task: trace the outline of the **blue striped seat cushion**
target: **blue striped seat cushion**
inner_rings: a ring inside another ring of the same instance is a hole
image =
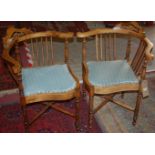
[[[138,79],[136,77],[134,73],[129,65],[126,60],[117,60],[115,61],[93,61],[87,62],[88,67],[89,71],[89,80],[92,85],[96,86],[100,86],[104,87],[114,85],[120,84],[133,83],[138,83]]]
[[[53,65],[55,66],[40,67],[30,68],[26,68],[22,69],[22,80],[24,88],[24,95],[27,96],[35,94],[44,93],[59,93],[68,91],[73,89],[76,87],[76,83],[72,76],[70,74],[66,65]]]

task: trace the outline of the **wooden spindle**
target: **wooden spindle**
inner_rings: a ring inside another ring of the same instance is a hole
[[[42,59],[42,65],[46,64],[45,63],[44,48],[43,39],[41,36],[41,47]]]
[[[111,59],[114,60],[112,49],[113,49],[112,46],[113,46],[112,41],[112,36],[113,35],[109,34],[109,52],[111,56]]]
[[[145,57],[144,55],[141,59],[141,61],[138,65],[138,67],[139,68],[135,69],[136,75],[138,75],[142,73],[142,70],[145,59]]]
[[[140,71],[141,67],[141,64],[143,64],[143,62],[145,59],[145,52],[144,54],[145,50],[144,52],[145,47],[144,46],[139,55],[138,61],[137,59],[137,63],[134,69],[136,73],[136,74]]]
[[[113,55],[115,61],[117,59],[116,52],[116,34],[113,34]]]
[[[37,65],[37,57],[38,59],[36,49],[35,45],[36,47],[35,43],[35,39],[30,39],[32,40],[31,44],[32,48],[32,51],[34,63],[35,68]]]
[[[108,48],[109,60],[111,60],[111,59],[110,46],[110,33],[107,37],[108,41],[108,47],[106,48]]]
[[[99,35],[94,36],[96,37],[96,59],[98,62],[99,58],[99,48],[97,47],[99,47],[98,43],[99,43],[98,39],[99,41],[98,36]]]
[[[36,64],[35,56],[34,52],[34,48],[33,39],[31,39],[31,50],[32,56],[34,63],[33,65],[35,66]]]
[[[104,54],[105,56],[104,57],[106,62],[107,58],[107,46],[106,39],[106,35],[104,35]]]
[[[65,61],[64,59],[65,63],[68,63],[69,57],[68,44],[68,39],[65,39],[64,47],[65,47],[64,51],[64,55]]]
[[[128,41],[127,46],[125,59],[129,62],[130,60],[131,46],[131,36],[129,34],[128,39]]]
[[[36,57],[37,65],[39,66],[40,65],[40,61],[39,48],[38,38],[36,38],[35,41],[35,45]]]
[[[38,42],[37,38],[36,37],[34,44],[35,44],[34,49],[35,53],[36,65],[37,66],[39,66],[40,62],[39,64],[40,59],[39,61],[40,58],[39,55]]]
[[[140,54],[144,46],[142,41],[141,41],[139,46],[133,59],[132,62],[131,67],[132,65],[133,70],[135,70],[136,66],[140,56]]]
[[[48,37],[45,38],[45,42],[46,54],[46,65],[49,65],[49,56],[48,43]]]
[[[52,59],[52,64],[54,64],[54,53],[53,44],[52,37],[50,37],[50,43],[51,47],[50,45],[51,49],[51,52],[52,56],[51,61]]]
[[[102,34],[100,36],[100,60],[104,59],[103,58],[103,46],[102,48],[103,45]]]

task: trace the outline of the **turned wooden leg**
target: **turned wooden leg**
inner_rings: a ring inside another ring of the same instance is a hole
[[[26,110],[26,104],[25,99],[21,97],[21,102],[23,115],[24,123],[25,132],[29,132],[29,127],[28,118]]]
[[[92,128],[93,116],[93,104],[94,96],[90,96],[89,99],[89,121],[88,119],[89,128]]]
[[[75,126],[77,131],[80,131],[80,121],[79,123],[80,117],[80,99],[78,96],[76,99],[75,112]]]
[[[135,126],[137,121],[140,107],[140,105],[142,101],[142,93],[140,92],[138,92],[136,104],[135,111],[134,109],[133,123],[131,123]]]

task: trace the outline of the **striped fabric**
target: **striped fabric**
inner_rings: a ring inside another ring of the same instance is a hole
[[[53,65],[55,66],[40,67],[30,68],[26,68],[22,69],[22,80],[24,88],[24,95],[27,96],[35,94],[44,93],[59,93],[68,91],[74,88],[75,88],[76,84],[75,80],[73,78],[70,74],[66,65]]]
[[[113,85],[129,83],[138,83],[138,80],[134,74],[134,73],[130,67],[126,60],[118,60],[114,61],[98,61],[100,62],[95,61],[91,61],[87,63],[89,71],[89,80],[92,85],[96,86],[100,86],[104,87]]]

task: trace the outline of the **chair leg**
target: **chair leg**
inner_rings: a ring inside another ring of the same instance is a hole
[[[76,99],[75,112],[75,125],[77,132],[80,131],[80,122],[79,124],[80,116],[80,112],[79,114],[80,106],[80,99],[78,96]]]
[[[90,96],[89,99],[89,118],[88,122],[90,130],[92,128],[93,116],[93,106],[94,96]]]
[[[24,125],[25,132],[29,132],[29,127],[28,118],[26,110],[26,103],[24,99],[22,97],[21,99],[22,111],[23,113]]]
[[[139,90],[137,97],[136,106],[134,111],[133,122],[132,124],[135,126],[137,122],[139,112],[141,101],[142,103],[142,94]]]

